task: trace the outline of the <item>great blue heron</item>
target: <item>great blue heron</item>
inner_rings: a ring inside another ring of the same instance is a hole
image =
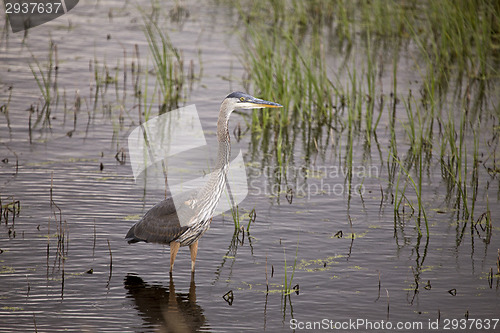
[[[191,272],[194,272],[199,238],[209,229],[211,221],[221,195],[226,185],[226,175],[229,164],[230,152],[230,138],[228,128],[229,117],[234,110],[239,110],[263,108],[278,108],[283,106],[273,102],[262,100],[241,92],[233,92],[227,96],[221,104],[217,126],[218,151],[216,165],[207,182],[202,188],[183,194],[181,199],[169,197],[155,205],[144,215],[142,219],[131,227],[125,238],[130,243],[135,243],[141,241],[165,244],[170,244],[170,272],[172,272],[175,259],[180,246],[189,246],[191,255]]]

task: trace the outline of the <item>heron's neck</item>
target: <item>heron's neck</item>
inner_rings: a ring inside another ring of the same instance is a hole
[[[200,193],[200,202],[212,208],[207,215],[211,215],[215,209],[226,184],[226,175],[229,164],[230,148],[230,141],[228,131],[228,123],[229,117],[223,109],[224,102],[219,115],[217,130],[218,146],[217,158],[214,170],[210,173],[210,177]]]
[[[228,130],[229,114],[221,110],[219,114],[217,129],[218,149],[216,165],[216,170],[225,170],[229,163],[230,153],[230,138]]]

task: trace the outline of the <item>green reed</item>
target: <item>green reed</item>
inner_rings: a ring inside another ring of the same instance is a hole
[[[441,174],[447,185],[448,201],[455,192],[455,201],[454,206],[461,209],[463,213],[463,219],[472,221],[474,218],[474,211],[477,199],[478,192],[479,176],[478,169],[479,163],[479,129],[474,126],[471,122],[467,121],[467,112],[462,112],[457,129],[455,124],[456,118],[451,110],[449,111],[448,120],[444,127],[444,134],[440,152]],[[472,134],[472,152],[467,150],[466,135]],[[472,153],[472,162],[469,167],[469,156]],[[467,175],[471,175],[470,181]]]
[[[382,149],[377,141],[377,134],[388,134],[390,139],[386,158],[389,191],[394,195],[394,215],[398,216],[407,204],[416,214],[418,234],[423,235],[419,222],[424,220],[427,236],[429,231],[426,196],[430,192],[428,183],[437,161],[446,186],[446,202],[455,206],[466,220],[474,218],[474,210],[478,210],[481,154],[495,155],[487,136],[495,137],[495,131],[485,132],[485,117],[498,123],[498,113],[494,112],[496,100],[491,94],[498,78],[500,15],[500,6],[497,1],[485,0],[472,2],[464,0],[425,1],[414,3],[378,0],[370,1],[312,1],[276,0],[271,2],[238,0],[239,19],[247,24],[241,39],[243,50],[242,63],[247,73],[246,87],[265,98],[275,99],[285,106],[278,112],[267,111],[252,114],[251,128],[255,134],[250,145],[259,145],[264,164],[275,162],[279,169],[293,165],[294,142],[301,139],[306,165],[314,154],[321,153],[325,135],[334,130],[337,138],[332,147],[349,171],[356,162],[355,148],[360,138],[364,136],[363,163],[369,160],[372,148],[377,148],[383,161]],[[404,90],[400,85],[407,80],[399,76],[401,54],[409,56],[409,65],[416,70],[416,79]],[[383,66],[392,63],[388,72],[392,74],[388,92],[381,79],[387,76]],[[345,182],[350,184],[351,177],[348,171]],[[252,155],[258,154],[254,146]],[[339,66],[336,71],[331,64]]]
[[[239,206],[237,204],[236,207],[232,206],[231,207],[231,215],[233,219],[235,230],[240,230],[241,227],[240,222]]]
[[[50,119],[52,108],[51,109],[52,104],[57,102],[58,95],[57,82],[58,63],[57,54],[57,46],[51,39],[49,42],[49,50],[46,64],[41,64],[36,57],[32,53],[32,57],[34,65],[30,63],[29,66],[35,80],[43,98],[43,104],[41,112],[39,113],[36,121],[33,127],[36,127],[43,118],[43,125],[50,126]]]
[[[233,206],[228,197],[228,203],[230,204],[231,216],[233,220],[235,231],[235,233],[246,230],[249,234],[251,225],[255,220],[257,215],[254,207],[251,211],[247,211],[243,209],[240,209],[239,205]],[[248,221],[245,229],[243,224],[247,219]]]
[[[420,155],[419,159],[419,163],[418,174],[416,175],[417,181],[416,183],[410,173],[404,166],[397,158],[393,157],[398,164],[399,165],[400,173],[398,176],[395,191],[395,198],[394,207],[395,216],[399,214],[399,208],[404,198],[408,204],[409,204],[413,211],[418,211],[418,218],[416,222],[416,226],[418,234],[420,237],[422,234],[420,223],[422,217],[425,223],[426,235],[428,238],[430,234],[429,229],[429,223],[426,212],[423,202],[422,185],[422,159]],[[410,201],[406,195],[406,188],[408,183],[412,184],[417,200],[417,207]],[[401,171],[406,177],[406,181],[402,192],[399,188]],[[401,195],[401,198],[398,198],[398,191]]]
[[[320,124],[325,123],[332,118],[331,110],[333,98],[337,91],[329,78],[322,60],[315,51],[305,50],[299,47],[297,42],[287,30],[277,27],[271,28],[269,32],[263,27],[254,28],[249,26],[247,40],[242,42],[245,49],[245,55],[242,61],[245,65],[256,94],[279,101],[284,107],[278,112],[270,112],[254,113],[255,129],[265,128],[272,125],[278,131],[278,125],[287,126],[293,123],[306,122]],[[256,115],[261,115],[260,119]]]
[[[288,268],[286,258],[286,253],[285,248],[283,249],[284,255],[284,279],[282,291],[282,295],[286,296],[291,294],[295,289],[292,285],[295,272],[297,264],[298,248],[298,241],[300,240],[297,240],[297,245],[294,262],[292,267],[292,271],[289,277],[288,274]]]
[[[152,101],[154,101],[158,93],[159,88],[158,87],[158,82],[155,82],[155,86],[153,90],[150,95],[149,85],[148,87],[149,76],[145,75],[144,83],[143,88],[141,91],[142,103],[143,108],[141,108],[141,102],[139,102],[139,106],[138,110],[139,116],[139,123],[142,124],[142,115],[144,112],[144,121],[147,122],[151,118],[153,114],[152,112],[152,108],[154,104]]]
[[[178,107],[183,95],[183,87],[185,82],[184,71],[184,61],[179,50],[173,45],[167,33],[159,26],[157,22],[144,16],[144,32],[147,39],[150,52],[152,57],[161,94],[162,102],[160,113],[164,113],[168,110]]]

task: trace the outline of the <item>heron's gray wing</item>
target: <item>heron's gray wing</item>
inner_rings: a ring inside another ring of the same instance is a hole
[[[170,197],[157,204],[148,211],[141,220],[131,227],[125,238],[129,243],[133,243],[141,241],[168,244],[176,239],[189,228],[186,226],[181,226],[176,211],[173,198]]]

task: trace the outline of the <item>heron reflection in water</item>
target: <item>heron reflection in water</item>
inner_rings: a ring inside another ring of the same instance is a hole
[[[191,279],[189,293],[176,293],[172,277],[167,289],[161,285],[151,285],[143,281],[143,279],[135,275],[126,275],[124,285],[129,297],[133,298],[136,308],[140,313],[147,326],[152,325],[156,327],[158,332],[194,332],[207,327],[206,319],[203,313],[203,309],[196,303],[196,288],[194,279]]]
[[[243,110],[265,108],[278,108],[283,106],[273,102],[262,100],[241,92],[233,92],[226,97],[221,105],[218,118],[217,129],[218,150],[215,168],[207,182],[202,188],[184,193],[175,198],[169,197],[155,205],[145,214],[141,220],[131,227],[125,238],[130,243],[135,243],[140,241],[164,244],[170,245],[170,273],[172,273],[175,259],[180,246],[189,246],[191,255],[191,272],[194,273],[199,239],[209,228],[214,213],[222,193],[226,185],[226,176],[229,164],[230,152],[230,138],[228,128],[229,117],[234,110]],[[181,223],[179,216],[185,217],[188,223]],[[182,204],[175,206],[174,201]]]

